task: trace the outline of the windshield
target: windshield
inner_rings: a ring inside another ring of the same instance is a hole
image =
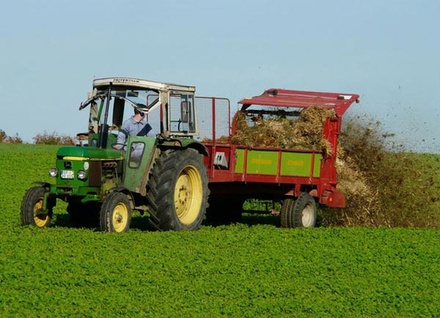
[[[90,125],[89,130],[92,131],[97,132],[97,127],[104,123],[108,125],[111,131],[117,132],[120,128],[126,119],[134,115],[134,110],[135,108],[146,113],[147,121],[150,117],[155,117],[158,122],[158,115],[154,116],[154,113],[159,113],[159,96],[157,92],[152,90],[123,90],[119,89],[111,91],[108,112],[106,113],[108,90],[102,90],[95,92],[93,96],[80,105],[80,110],[91,104],[90,115]]]
[[[149,108],[151,108],[157,104],[158,95],[157,92],[149,90],[111,90],[110,108],[116,109],[121,108],[128,109],[128,111],[132,113],[135,107],[147,112]],[[107,91],[98,91],[98,95],[101,95],[105,100],[107,96]]]
[[[117,134],[122,126],[123,122],[133,116],[136,109],[145,113],[145,117],[148,122],[154,131],[159,132],[167,131],[170,135],[191,136],[198,135],[196,114],[194,110],[194,95],[185,91],[177,91],[175,90],[159,94],[157,90],[151,89],[139,89],[135,87],[126,88],[119,86],[109,92],[108,87],[102,87],[99,91],[95,89],[91,97],[81,104],[80,110],[90,106],[89,128],[89,132],[98,133],[98,128],[103,129],[108,126],[108,132]],[[161,113],[161,102],[164,107],[162,115]]]

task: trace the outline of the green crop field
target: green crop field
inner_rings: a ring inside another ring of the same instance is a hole
[[[0,231],[0,317],[7,317],[250,317],[440,317],[440,231],[435,228],[402,228],[322,227],[311,229],[283,229],[269,216],[247,216],[242,223],[228,226],[203,226],[201,230],[193,232],[149,232],[146,218],[135,215],[132,228],[125,234],[104,233],[91,229],[70,227],[64,204],[60,202],[54,210],[53,226],[45,229],[21,226],[19,213],[22,196],[35,180],[49,181],[46,170],[53,165],[57,146],[0,144],[0,202],[3,207]]]

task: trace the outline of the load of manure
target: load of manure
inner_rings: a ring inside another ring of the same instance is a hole
[[[270,116],[266,118],[258,115],[251,118],[252,124],[248,124],[249,117],[242,111],[237,112],[237,132],[231,138],[231,144],[246,145],[250,147],[272,147],[288,149],[307,150],[322,151],[331,155],[332,151],[331,144],[322,136],[323,124],[327,118],[336,116],[334,110],[312,106],[301,111],[295,121],[282,116]]]

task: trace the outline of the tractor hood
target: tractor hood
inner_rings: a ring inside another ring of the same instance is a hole
[[[61,159],[65,157],[73,157],[85,159],[109,160],[113,160],[117,159],[122,160],[124,156],[122,152],[118,150],[112,149],[107,149],[84,147],[76,147],[72,146],[70,147],[63,147],[58,149],[57,154],[57,158]]]

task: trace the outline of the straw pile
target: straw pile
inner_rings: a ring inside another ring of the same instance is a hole
[[[266,118],[259,116],[252,118],[253,124],[249,125],[247,115],[241,111],[237,113],[237,133],[231,137],[231,144],[246,145],[252,147],[274,147],[287,149],[308,150],[322,151],[331,154],[332,150],[330,143],[322,136],[323,124],[327,118],[336,116],[334,110],[316,107],[309,107],[300,112],[299,117],[295,120],[290,120],[281,116],[273,116]]]

